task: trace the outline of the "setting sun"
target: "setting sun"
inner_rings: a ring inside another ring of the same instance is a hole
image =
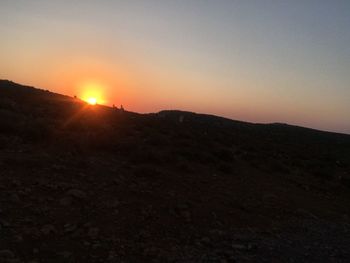
[[[106,103],[106,102],[103,95],[105,92],[105,85],[99,84],[101,83],[91,82],[84,83],[79,85],[80,88],[81,98],[89,104],[91,105],[102,104]]]
[[[96,105],[97,103],[97,99],[95,98],[91,98],[93,97],[89,98],[86,100],[88,104],[89,103],[91,105]]]

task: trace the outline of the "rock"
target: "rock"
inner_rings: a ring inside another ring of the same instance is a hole
[[[23,236],[19,235],[16,235],[15,234],[14,239],[16,243],[19,243],[23,242],[24,238],[23,240]]]
[[[64,198],[60,199],[60,205],[65,206],[70,206],[72,202],[73,201],[71,197],[62,197]]]
[[[84,200],[82,199],[86,199],[87,196],[85,192],[81,190],[77,189],[73,189],[69,190],[66,194],[69,196],[79,199]]]
[[[115,200],[116,201],[113,201],[111,206],[113,207],[111,208],[116,208],[120,206],[120,201],[119,200]]]
[[[159,256],[159,249],[153,246],[148,247],[144,248],[143,253],[144,256],[151,256],[155,258],[158,254]]]
[[[11,226],[11,225],[8,221],[1,219],[0,220],[0,226],[5,227],[3,228],[7,228]]]
[[[95,242],[92,246],[92,249],[97,250],[95,249],[99,249],[102,245],[100,242],[96,241]]]
[[[139,233],[139,235],[138,235],[140,239],[146,239],[151,237],[151,235],[148,231],[144,230],[140,230]]]
[[[41,232],[46,235],[53,234],[57,232],[56,229],[53,225],[48,224],[46,225],[45,225],[41,228]]]
[[[72,256],[72,252],[67,251],[64,251],[57,253],[58,255],[66,259],[70,258]]]
[[[180,213],[183,218],[184,218],[186,222],[191,222],[191,213],[188,211],[181,211]]]
[[[319,218],[312,213],[306,210],[300,208],[296,210],[296,213],[304,217],[310,218],[312,219],[319,220]]]
[[[184,203],[181,203],[177,205],[177,208],[180,210],[188,210],[190,208],[188,204]]]
[[[65,166],[58,164],[54,164],[53,166],[52,164],[52,169],[58,171],[64,170],[67,168]]]
[[[88,231],[88,235],[89,237],[94,239],[97,238],[97,237],[99,233],[99,228],[93,227],[91,227]]]
[[[80,237],[84,235],[84,229],[80,228],[78,228],[73,232],[72,233],[72,237],[77,238],[75,237]]]
[[[117,252],[116,254],[115,250],[110,250],[108,256],[108,261],[114,261],[117,257]]]
[[[80,176],[83,178],[86,178],[87,176],[87,174],[82,172],[80,172],[79,175]]]
[[[203,237],[200,241],[201,244],[207,245],[211,243],[211,241],[209,237]]]
[[[65,233],[69,233],[74,232],[77,228],[78,227],[74,224],[65,224],[64,227],[64,231]]]
[[[20,181],[16,180],[12,180],[12,186],[16,187],[20,187],[22,184]]]
[[[4,250],[0,250],[0,262],[2,262],[6,260],[14,259],[15,257],[14,253],[12,251],[5,249]]]
[[[232,244],[232,248],[238,250],[246,250],[247,248],[247,246],[240,244]]]
[[[10,199],[11,201],[16,203],[20,202],[20,199],[18,195],[19,194],[13,193],[10,195]]]

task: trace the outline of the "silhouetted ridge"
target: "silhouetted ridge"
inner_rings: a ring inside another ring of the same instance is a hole
[[[0,82],[0,262],[217,262],[283,262],[287,259],[294,262],[350,262],[349,246],[350,234],[350,136],[283,124],[255,124],[204,114],[174,110],[148,114],[140,114],[100,105],[90,105],[78,99],[6,81]]]

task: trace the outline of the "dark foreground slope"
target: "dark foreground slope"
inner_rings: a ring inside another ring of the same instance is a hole
[[[234,121],[213,116],[176,111],[164,111],[157,114],[140,115],[102,106],[89,106],[77,99],[18,85],[7,81],[0,81],[0,262],[349,262],[350,224],[350,136],[324,132],[280,124],[260,125]]]

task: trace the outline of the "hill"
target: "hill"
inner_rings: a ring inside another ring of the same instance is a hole
[[[78,99],[5,81],[0,82],[0,262],[273,262],[349,262],[350,218],[350,136],[282,124],[255,124],[231,120],[215,116],[179,111],[163,111],[151,114],[139,114],[100,105],[91,106]]]

